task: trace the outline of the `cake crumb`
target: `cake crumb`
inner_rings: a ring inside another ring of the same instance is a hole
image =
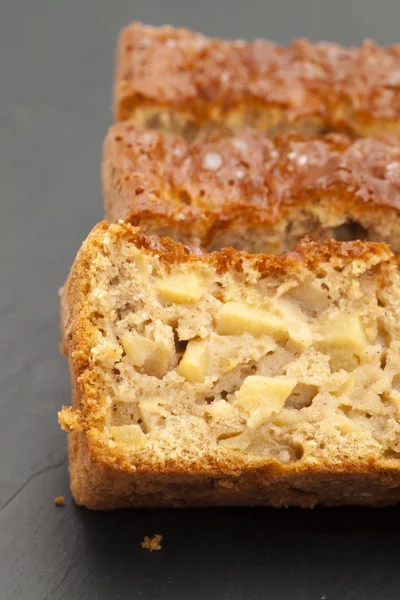
[[[65,501],[64,496],[61,496],[61,495],[54,498],[54,503],[58,506],[63,506],[65,505]]]
[[[141,543],[142,548],[149,550],[149,552],[158,551],[162,549],[161,543],[163,539],[163,536],[159,534],[154,534],[153,537],[145,536],[144,540]]]

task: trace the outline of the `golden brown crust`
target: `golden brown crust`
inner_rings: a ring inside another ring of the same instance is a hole
[[[192,253],[181,244],[167,237],[146,236],[137,228],[128,223],[109,224],[104,221],[95,226],[79,251],[63,292],[64,327],[67,321],[67,331],[73,329],[74,320],[85,304],[85,295],[89,289],[91,272],[91,261],[99,251],[108,252],[105,240],[111,237],[114,244],[125,243],[131,244],[147,253],[157,256],[161,263],[168,265],[185,262],[212,265],[219,273],[233,269],[242,272],[245,261],[262,274],[278,274],[282,276],[303,268],[315,271],[324,263],[334,260],[339,263],[356,259],[368,261],[378,256],[379,261],[397,260],[386,244],[360,241],[340,242],[329,240],[323,244],[316,243],[306,238],[292,250],[280,255],[259,254],[255,255],[229,248],[216,252],[200,255]],[[67,346],[71,341],[67,338],[66,342]]]
[[[304,508],[312,508],[317,505],[332,506],[351,505],[381,506],[394,504],[400,501],[400,470],[395,461],[367,461],[363,463],[343,462],[340,468],[327,465],[309,465],[284,467],[273,461],[266,461],[260,466],[240,465],[234,470],[222,464],[219,471],[212,470],[199,472],[183,467],[172,472],[165,471],[129,472],[119,469],[118,463],[100,461],[92,456],[85,434],[74,432],[69,434],[69,455],[72,493],[77,503],[95,510],[106,510],[118,508],[193,507],[216,506],[263,506],[285,507],[294,505]]]
[[[151,233],[170,228],[179,237],[191,235],[203,245],[209,244],[216,232],[233,227],[269,228],[280,227],[283,219],[297,220],[297,210],[323,199],[329,204],[328,212],[344,220],[351,219],[355,220],[368,213],[376,223],[386,220],[392,215],[398,215],[400,207],[400,148],[397,137],[388,135],[380,138],[366,138],[355,141],[345,135],[335,134],[324,136],[281,135],[273,142],[260,132],[246,130],[229,139],[218,136],[203,142],[188,143],[177,137],[134,127],[131,123],[120,123],[111,127],[104,143],[103,160],[103,181],[106,218],[110,221],[127,220]]]
[[[60,415],[60,423],[69,433],[70,470],[72,491],[77,502],[94,509],[103,509],[127,506],[171,506],[239,504],[256,504],[313,506],[317,504],[381,504],[394,503],[400,499],[400,471],[396,459],[377,460],[366,454],[364,458],[324,464],[312,464],[301,460],[286,466],[273,459],[265,459],[217,449],[191,453],[189,448],[183,455],[169,455],[161,457],[142,447],[133,456],[116,447],[110,447],[104,429],[106,401],[100,387],[98,376],[90,360],[91,349],[95,344],[95,328],[91,306],[87,298],[94,279],[93,260],[98,253],[107,253],[111,245],[132,244],[144,251],[158,256],[166,266],[180,261],[208,263],[220,270],[234,269],[240,274],[245,264],[263,273],[287,275],[305,268],[317,271],[329,262],[339,268],[353,260],[366,261],[370,264],[396,260],[386,245],[360,242],[316,244],[306,241],[293,251],[281,256],[253,256],[230,249],[200,257],[189,253],[183,246],[168,239],[149,238],[128,224],[109,225],[102,223],[96,226],[80,250],[63,291],[62,322],[65,329],[64,340],[70,365],[74,391],[72,409],[64,408]]]
[[[212,121],[222,126],[232,111],[245,109],[249,112],[260,110],[276,111],[272,120],[293,126],[305,119],[317,122],[320,129],[347,131],[359,135],[367,135],[383,129],[399,130],[400,104],[400,72],[399,68],[400,44],[382,48],[371,41],[364,41],[360,47],[346,48],[330,43],[312,43],[305,40],[295,40],[286,48],[272,42],[257,40],[250,42],[211,39],[188,30],[169,27],[154,28],[133,22],[121,32],[118,43],[114,97],[115,120],[135,119],[135,111],[143,107],[172,108],[200,126]],[[271,125],[271,118],[261,120],[260,125],[267,128]]]

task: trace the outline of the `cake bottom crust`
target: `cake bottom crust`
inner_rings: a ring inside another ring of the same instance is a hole
[[[280,472],[270,464],[257,468],[239,471],[233,475],[229,474],[186,473],[182,471],[164,473],[156,472],[144,472],[130,473],[120,470],[116,465],[106,464],[92,458],[86,434],[82,432],[70,432],[69,437],[69,458],[72,493],[77,504],[95,510],[107,510],[119,508],[128,508],[241,506],[303,507],[351,505],[378,506],[393,505],[400,501],[400,470],[394,467],[383,466],[373,462],[363,466],[350,464],[344,469],[318,465],[296,467]]]

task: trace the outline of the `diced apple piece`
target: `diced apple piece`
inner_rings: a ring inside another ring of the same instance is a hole
[[[161,378],[164,376],[168,369],[173,351],[171,345],[171,341],[163,331],[155,331],[155,344],[156,348],[154,353],[146,360],[144,367],[146,372],[151,375]]]
[[[243,303],[233,302],[226,302],[220,311],[217,326],[217,333],[223,335],[239,335],[247,332],[256,337],[266,334],[276,337],[284,337],[287,332],[287,328],[283,320],[278,317],[274,314],[266,310],[251,307]]]
[[[167,277],[156,282],[155,286],[161,298],[168,303],[195,303],[201,299],[205,292],[205,287],[198,276],[192,273],[188,273],[186,274],[178,274]]]
[[[156,331],[154,335],[155,337],[154,341],[136,333],[127,333],[121,339],[122,345],[129,359],[134,366],[139,367],[144,367],[145,373],[159,377],[164,376],[168,368],[172,350],[170,341],[166,335],[162,332]]]
[[[254,437],[254,431],[249,429],[236,435],[234,433],[228,437],[223,438],[218,440],[219,445],[223,447],[230,448],[234,450],[246,451],[252,442]]]
[[[291,339],[302,346],[309,347],[312,343],[312,332],[309,325],[305,320],[300,310],[290,302],[285,300],[280,300],[277,304],[278,309],[282,312],[283,318],[287,324],[287,328],[290,339]]]
[[[310,328],[308,324],[298,318],[292,318],[294,319],[288,322],[288,329],[289,337],[294,341],[302,346],[306,347],[310,347],[312,343],[312,333]]]
[[[145,435],[139,425],[135,424],[128,424],[130,425],[112,426],[111,429],[111,435],[114,441],[118,444],[129,446],[142,446],[146,441]]]
[[[158,427],[161,419],[162,421],[163,417],[167,417],[168,413],[158,400],[150,399],[152,400],[147,399],[139,402],[139,408],[143,424],[146,432],[149,432]]]
[[[355,421],[348,417],[344,416],[337,425],[342,432],[347,435],[363,435],[363,428]]]
[[[127,333],[121,338],[121,342],[126,354],[131,362],[134,366],[141,367],[157,349],[155,342],[147,338],[136,333]]]
[[[260,376],[249,376],[245,380],[237,394],[236,406],[249,414],[247,425],[251,428],[255,428],[269,419],[273,412],[278,412],[283,406],[285,402],[297,383],[297,379],[287,378],[279,378]]]
[[[323,337],[326,344],[342,347],[347,347],[353,349],[363,348],[366,343],[366,338],[359,316],[354,314],[344,313],[337,311],[327,315],[320,321],[319,330]]]
[[[321,344],[331,355],[336,367],[351,370],[356,367],[358,363],[355,357],[360,357],[364,355],[365,349],[367,342],[365,333],[362,326],[360,318],[356,314],[344,313],[337,311],[325,316],[319,323],[319,331],[323,337]]]
[[[222,399],[213,403],[208,407],[207,412],[215,419],[222,419],[226,418],[230,416],[234,410],[233,406],[225,400]]]
[[[204,382],[207,369],[207,345],[205,341],[200,339],[191,339],[188,344],[178,367],[178,373],[187,380],[193,382]]]

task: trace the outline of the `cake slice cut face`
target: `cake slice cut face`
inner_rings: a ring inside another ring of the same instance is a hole
[[[249,42],[211,39],[188,30],[169,27],[154,28],[133,22],[121,32],[118,42],[114,94],[114,111],[116,120],[132,120],[136,125],[176,132],[189,139],[217,132],[229,135],[246,125],[265,131],[271,136],[282,131],[295,131],[310,134],[319,134],[328,131],[344,131],[356,136],[374,135],[386,131],[399,132],[400,105],[399,101],[400,79],[399,63],[400,44],[382,48],[370,41],[365,41],[360,47],[346,48],[330,43],[311,43],[305,40],[295,40],[287,48],[262,39]]]
[[[102,174],[106,219],[111,222],[127,220],[149,234],[166,235],[185,244],[197,244],[209,250],[230,246],[254,253],[280,253],[291,248],[306,234],[319,241],[331,238],[342,240],[362,239],[388,242],[395,251],[400,250],[400,147],[396,136],[353,140],[346,135],[332,134],[324,136],[281,135],[273,142],[260,132],[245,130],[228,139],[220,136],[190,144],[178,137],[139,128],[124,122],[111,127],[104,143]]]
[[[400,500],[400,322],[400,277],[398,260],[384,244],[358,242],[315,244],[307,241],[283,256],[251,255],[231,249],[198,257],[171,240],[147,237],[129,224],[97,225],[81,248],[62,293],[63,345],[69,360],[74,391],[72,407],[61,410],[60,423],[69,432],[72,491],[78,503],[98,509],[128,506],[248,505],[387,504]]]

